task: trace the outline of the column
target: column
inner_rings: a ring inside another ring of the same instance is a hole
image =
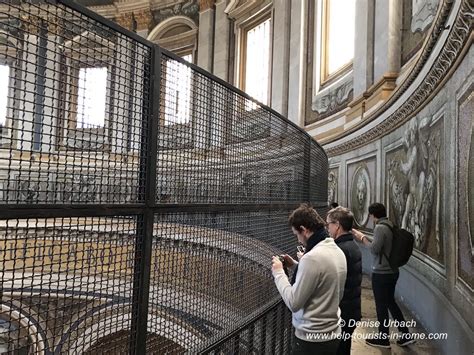
[[[289,75],[290,29],[291,16],[290,11],[291,5],[291,1],[285,0],[274,0],[273,5],[274,6],[273,29],[272,77],[271,100],[271,106],[285,117],[288,113],[288,97]]]
[[[229,41],[230,29],[230,21],[227,15],[224,11],[227,5],[225,0],[219,0],[215,6],[215,27],[214,50],[214,62],[213,73],[218,77],[226,81],[229,81],[229,49],[230,45]]]
[[[200,3],[199,26],[198,51],[197,65],[208,71],[213,72],[213,50],[214,42],[213,44],[214,34],[214,0],[201,0]]]

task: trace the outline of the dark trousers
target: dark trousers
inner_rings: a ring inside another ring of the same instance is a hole
[[[294,336],[294,348],[292,352],[293,355],[335,355],[337,351],[340,339],[336,339],[324,342],[312,342],[304,341]]]
[[[351,349],[352,335],[356,327],[357,326],[350,326],[352,327],[347,326],[349,320],[345,320],[346,324],[342,329],[342,337],[337,350],[337,355],[350,355]]]
[[[394,320],[400,322],[406,322],[401,311],[394,298],[396,284],[399,277],[399,273],[389,274],[384,274],[372,273],[372,285],[376,308],[377,318],[379,325],[379,332],[389,335],[389,327],[386,326],[389,321],[389,310]],[[405,334],[410,332],[407,327],[398,327],[399,331]]]

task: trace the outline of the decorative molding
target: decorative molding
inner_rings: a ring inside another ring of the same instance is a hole
[[[182,16],[174,16],[163,21],[156,26],[148,35],[147,39],[152,41],[156,40],[160,40],[164,32],[167,31],[173,27],[181,25],[189,26],[190,30],[198,31],[198,27],[193,20],[188,17]]]
[[[200,0],[199,2],[200,12],[207,11],[205,10],[212,9],[215,3],[215,0]]]
[[[139,31],[143,30],[147,30],[150,26],[152,22],[153,18],[153,16],[150,10],[146,9],[136,13],[134,13],[134,15],[137,25],[137,30]]]
[[[231,0],[229,4],[224,11],[229,17],[234,20],[238,20],[244,17],[247,18],[244,14],[250,13],[254,10],[259,7],[265,7],[269,4],[271,4],[271,1],[265,0],[249,0],[245,1],[239,0]]]
[[[422,31],[432,22],[436,13],[439,4],[439,0],[412,0],[412,8],[411,31],[416,32],[417,30]]]
[[[130,11],[129,13],[124,13],[119,15],[115,17],[115,22],[122,27],[129,30],[132,30],[133,26],[133,15]]]
[[[402,103],[398,109],[375,127],[362,134],[343,143],[327,149],[328,156],[339,155],[374,141],[398,128],[412,117],[423,105],[445,80],[449,71],[461,56],[464,47],[468,47],[472,40],[472,21],[474,9],[468,0],[463,0],[451,30],[440,53],[424,79],[406,101]],[[447,18],[454,5],[454,1],[446,0],[443,4],[438,17],[434,24],[431,32],[418,61],[405,80],[383,106],[363,122],[364,125],[378,117],[398,100],[408,89],[418,76],[423,67],[427,62],[437,41],[445,29]],[[356,131],[361,126],[359,125],[345,132],[347,135]],[[340,135],[333,140],[341,139]]]

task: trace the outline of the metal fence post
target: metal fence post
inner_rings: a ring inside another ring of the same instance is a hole
[[[130,349],[131,354],[146,354],[147,327],[151,266],[154,223],[154,212],[153,208],[156,204],[156,187],[158,134],[160,102],[161,68],[161,49],[157,46],[153,46],[150,71],[150,79],[145,84],[144,92],[149,94],[144,100],[143,111],[144,123],[142,128],[141,169],[140,180],[144,182],[145,209],[138,219],[137,232],[140,245],[137,246],[135,254],[135,263],[133,289]],[[148,99],[148,103],[144,102]]]

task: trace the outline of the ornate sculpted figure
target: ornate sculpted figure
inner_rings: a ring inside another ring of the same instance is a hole
[[[38,182],[37,182],[25,180],[19,183],[18,192],[18,200],[23,202],[30,203],[34,201],[38,200],[39,192],[40,187]]]
[[[352,193],[351,206],[354,217],[359,226],[363,226],[367,223],[368,219],[368,207],[370,200],[370,190],[369,175],[366,166],[362,165],[363,166],[358,167],[354,175],[352,186]]]
[[[328,175],[328,204],[330,204],[337,201],[337,176],[335,171],[330,171]]]
[[[439,151],[440,141],[439,132],[430,132],[430,126],[431,118],[427,117],[418,122],[416,118],[409,122],[404,139],[404,147],[405,155],[402,159],[390,161],[388,167],[389,193],[392,206],[395,210],[396,222],[402,227],[414,233],[416,246],[420,249],[424,247],[428,225],[431,220],[431,212],[435,209],[439,212],[438,176],[439,172]],[[441,252],[438,237],[439,228],[436,221],[437,253]]]

